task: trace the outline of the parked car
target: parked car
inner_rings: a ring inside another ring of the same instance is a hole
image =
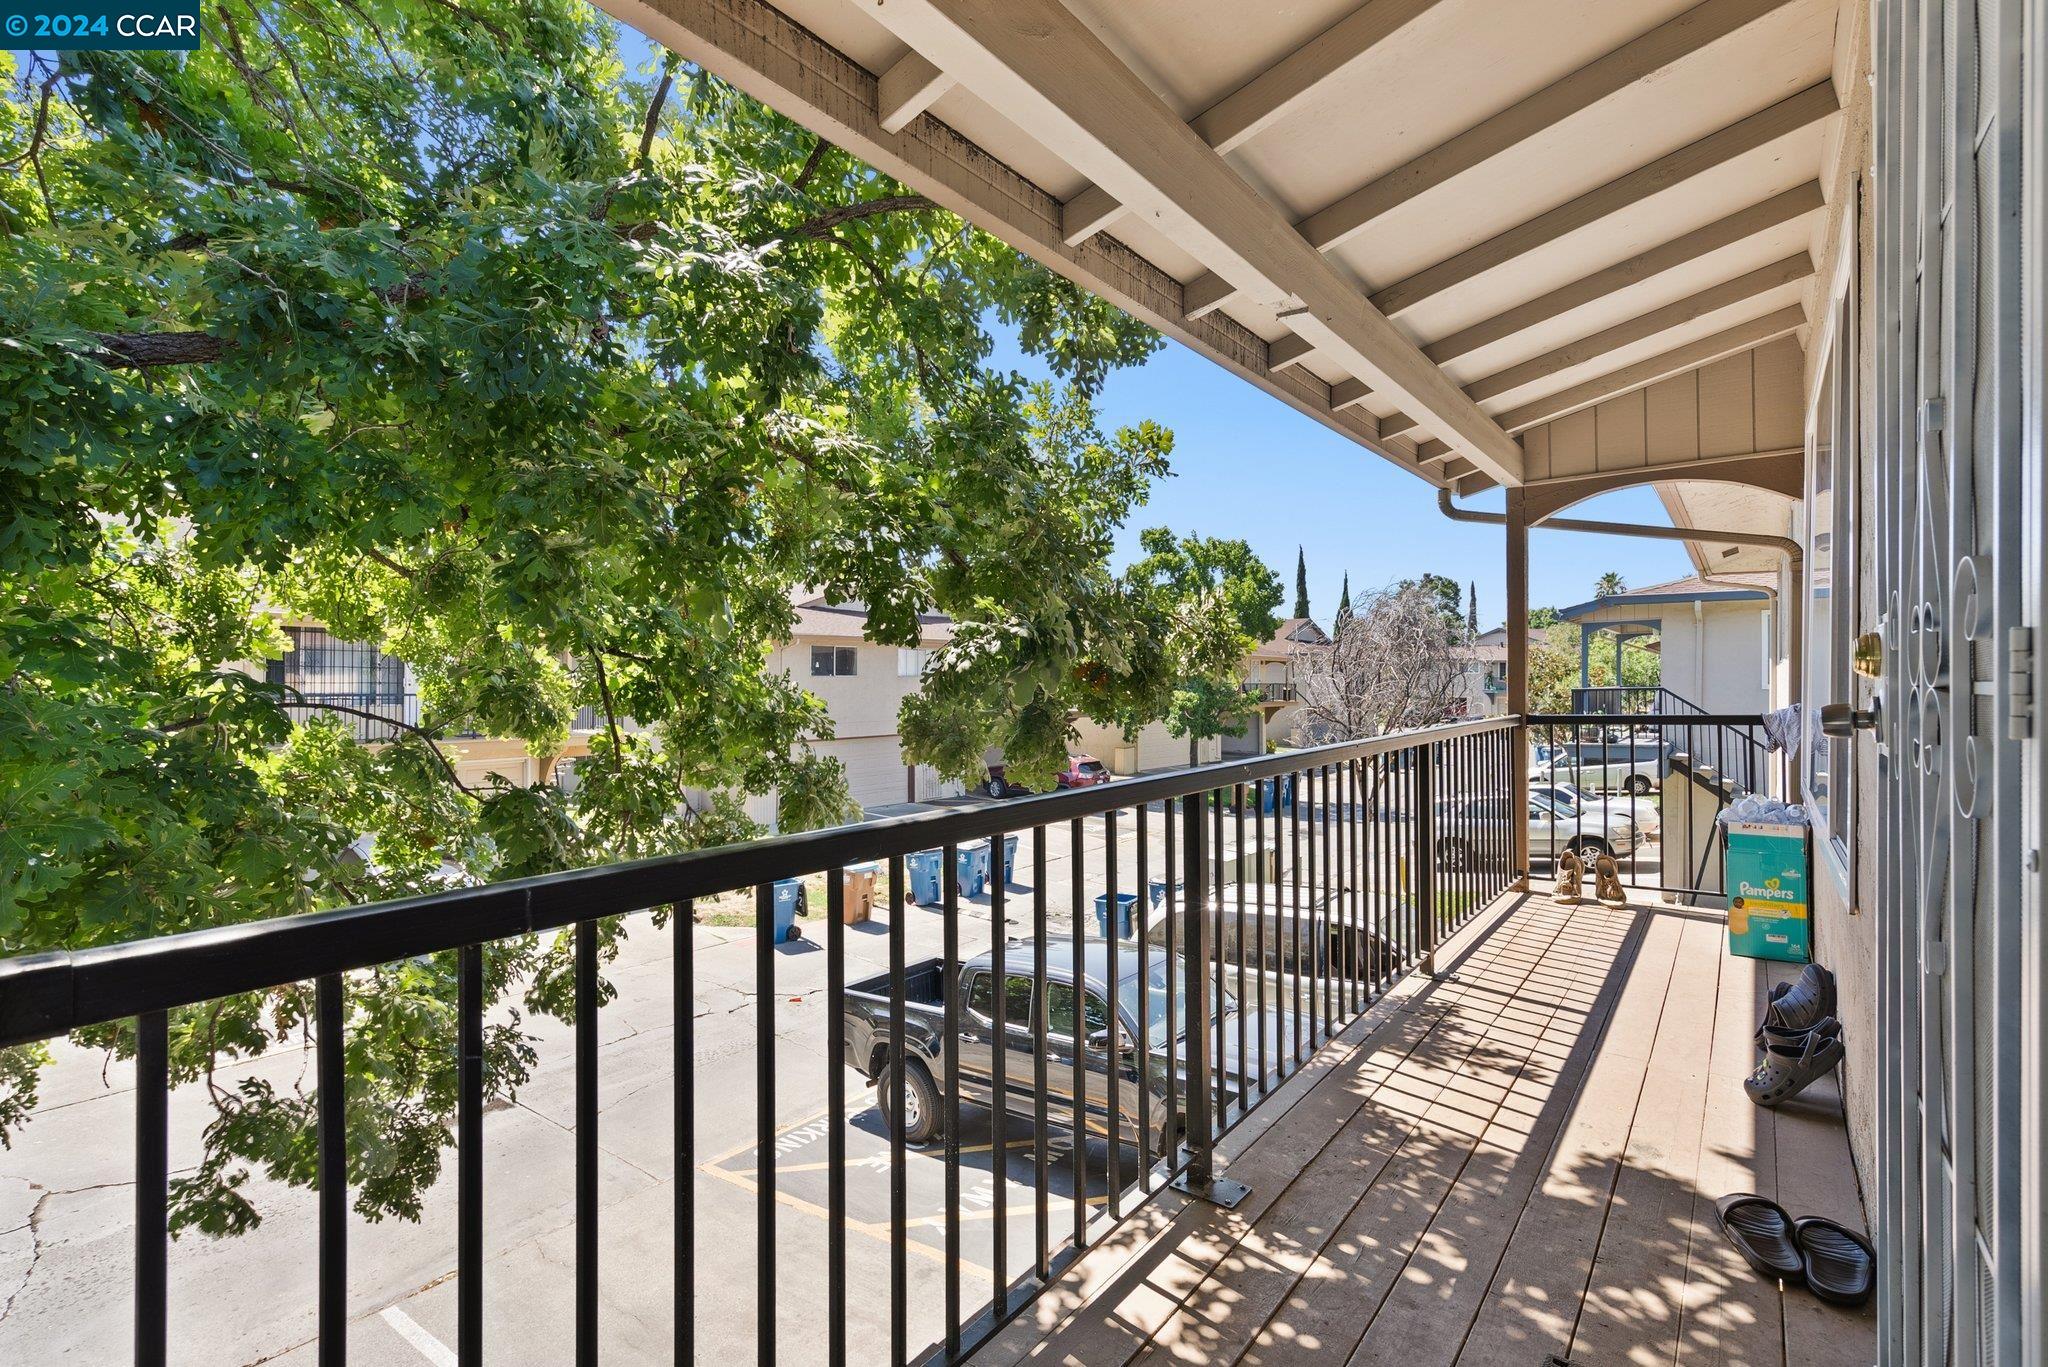
[[[1322,974],[1377,982],[1399,966],[1408,920],[1398,909],[1384,936],[1371,925],[1344,924],[1344,918],[1332,914],[1330,892],[1305,889],[1297,912],[1292,883],[1245,884],[1241,925],[1236,884],[1227,883],[1220,895],[1212,893],[1209,903],[1212,913],[1221,911],[1220,933],[1211,932],[1215,954],[1234,970],[1241,952],[1248,972],[1264,971],[1274,974]],[[1169,918],[1156,913],[1147,936],[1148,943],[1163,948],[1167,942]],[[1177,951],[1185,951],[1183,926],[1173,925]]]
[[[991,952],[984,952],[954,966],[934,957],[906,969],[903,1050],[899,1059],[891,1049],[890,974],[884,973],[847,986],[845,1062],[876,1086],[879,1109],[907,1142],[925,1144],[942,1134],[943,1098],[951,1085],[945,1061],[946,1002],[958,994],[958,1100],[990,1108],[995,1104],[993,1040],[998,1029],[1004,1030],[1007,1050],[1003,1104],[1012,1115],[1036,1117],[1037,1052],[1033,1032],[1033,941],[1007,942],[1005,982],[998,993]],[[1076,960],[1071,941],[1047,942],[1046,1110],[1049,1119],[1071,1126],[1076,1112],[1073,1069],[1078,1037],[1085,1050],[1082,1125],[1097,1136],[1110,1134],[1108,1071],[1111,1019],[1107,1001],[1108,945],[1101,941],[1087,941],[1081,956],[1081,1029],[1076,1032]],[[1135,1143],[1143,1124],[1162,1154],[1178,1141],[1185,1117],[1185,1047],[1177,1048],[1176,1112],[1167,1113],[1166,1048],[1181,1032],[1166,1010],[1168,976],[1185,973],[1179,956],[1150,956],[1141,1031],[1138,955],[1127,945],[1119,954],[1115,1017],[1120,1058],[1118,1124],[1125,1141]],[[1290,1026],[1286,1013],[1274,1009],[1247,1022],[1248,1057],[1257,1058],[1262,1037],[1270,1060],[1283,1059]],[[1236,1095],[1237,1027],[1226,1028],[1216,1070],[1232,1100]],[[1227,989],[1217,997],[1212,990],[1212,1010],[1233,1022],[1241,1006]],[[902,1115],[894,1114],[896,1069],[905,1077]]]
[[[1546,781],[1570,783],[1591,791],[1616,791],[1645,796],[1661,785],[1670,772],[1670,747],[1664,740],[1653,738],[1615,740],[1584,740],[1562,743],[1537,771]]]
[[[1061,788],[1077,788],[1109,783],[1113,777],[1107,766],[1092,755],[1069,755],[1067,766],[1056,775],[1056,785]]]
[[[1558,854],[1570,850],[1627,857],[1644,841],[1640,829],[1624,815],[1603,810],[1576,810],[1532,792],[1526,814],[1531,862],[1554,862]],[[1438,804],[1437,861],[1442,868],[1457,870],[1473,867],[1489,848],[1507,848],[1499,828],[1506,820],[1510,801],[1501,795],[1446,799]]]
[[[1568,781],[1555,781],[1544,778],[1532,778],[1531,791],[1542,795],[1561,805],[1575,809],[1588,808],[1619,814],[1635,824],[1647,838],[1657,835],[1661,826],[1661,815],[1657,805],[1651,798],[1625,795],[1608,797],[1598,796]]]
[[[1006,775],[1005,766],[999,763],[988,765],[982,789],[987,796],[998,799],[1033,795],[1033,790],[1009,781]]]

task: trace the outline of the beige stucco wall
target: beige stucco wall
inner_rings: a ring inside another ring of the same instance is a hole
[[[1879,1055],[1876,1024],[1876,844],[1878,825],[1878,761],[1874,732],[1863,731],[1854,744],[1847,790],[1853,795],[1852,839],[1838,855],[1817,834],[1813,901],[1816,958],[1835,972],[1846,1046],[1843,1089],[1851,1148],[1865,1192],[1873,1191],[1876,1172],[1875,1115]],[[1873,219],[1866,211],[1859,222],[1857,274],[1860,376],[1859,440],[1840,443],[1837,451],[1860,453],[1854,547],[1860,580],[1851,635],[1876,628],[1876,524],[1873,468],[1868,437],[1873,419],[1875,337]],[[1842,174],[1829,192],[1831,205],[1858,193],[1855,172],[1869,165],[1870,98],[1864,74],[1868,69],[1867,52],[1862,52],[1846,88],[1838,81],[1846,110]],[[1811,313],[1820,318],[1830,306],[1839,250],[1836,239],[1815,244],[1822,286]],[[1807,396],[1812,394],[1825,353],[1815,344],[1807,352]],[[1869,708],[1874,693],[1870,680],[1854,681],[1857,706]],[[1805,517],[1795,512],[1798,538],[1806,542]]]
[[[827,705],[838,740],[897,735],[900,703],[918,688],[919,679],[898,674],[898,647],[866,643],[857,637],[843,638],[804,637],[778,648],[771,657],[771,668],[785,670],[799,686],[816,695]],[[856,676],[811,676],[811,646],[852,647],[858,651]]]

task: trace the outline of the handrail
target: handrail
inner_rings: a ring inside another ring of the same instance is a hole
[[[192,931],[88,949],[49,951],[0,961],[0,1047],[35,1042],[115,1020],[499,939],[555,929],[722,892],[1132,807],[1517,726],[1520,718],[1504,715],[1176,770],[1087,788],[1068,789],[979,808],[917,813],[671,855],[554,873],[431,894]]]

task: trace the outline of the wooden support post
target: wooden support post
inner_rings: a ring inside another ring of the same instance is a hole
[[[1528,682],[1529,663],[1528,532],[1525,490],[1517,485],[1506,489],[1507,707],[1510,714],[1525,718],[1529,709]],[[1529,763],[1528,732],[1525,722],[1517,731],[1514,754],[1509,764],[1508,827],[1513,841],[1513,885],[1527,892],[1530,862],[1527,814],[1529,801]]]

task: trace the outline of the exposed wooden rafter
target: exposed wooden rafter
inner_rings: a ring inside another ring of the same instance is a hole
[[[1311,245],[1326,252],[1344,244],[1398,206],[1543,135],[1566,120],[1688,58],[1780,9],[1791,0],[1707,0],[1701,3],[1302,219],[1296,226]]]
[[[913,50],[877,77],[877,111],[880,124],[885,131],[894,133],[899,131],[953,87],[955,81]]]
[[[1806,320],[1801,306],[1790,305],[1765,316],[1736,325],[1551,394],[1498,415],[1503,428],[1517,433],[1551,420],[1795,332]],[[1431,440],[1418,447],[1418,457],[1425,458],[1447,455],[1450,448]]]
[[[1376,392],[1415,415],[1477,468],[1511,483],[1521,478],[1521,449],[1373,306],[1354,282],[1302,239],[1278,208],[1241,177],[1063,4],[1049,0],[861,0],[860,9],[976,92],[981,100],[1035,137],[1112,197],[1149,220],[1216,274],[1278,308],[1291,307],[1290,328]]]
[[[1823,200],[1819,183],[1811,181],[1622,261],[1427,345],[1424,353],[1440,365],[1507,339],[1642,282],[1822,209]]]
[[[1466,392],[1480,402],[1541,382],[1553,375],[1596,361],[1601,357],[1707,315],[1807,279],[1812,273],[1812,260],[1803,249],[1793,255],[1599,331],[1466,385]],[[1413,424],[1398,425],[1382,420],[1382,435],[1389,437],[1404,434]]]
[[[1623,212],[1656,195],[1836,114],[1839,107],[1832,83],[1825,80],[1621,176],[1574,199],[1372,294],[1374,305],[1390,318],[1601,220]]]

